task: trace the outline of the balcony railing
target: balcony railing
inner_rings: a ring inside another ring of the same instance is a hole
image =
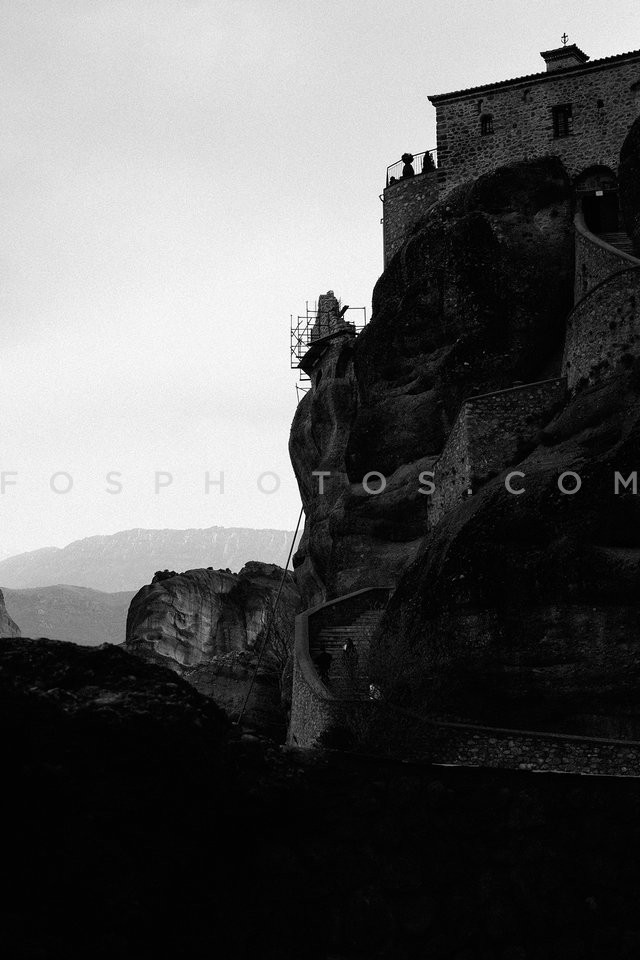
[[[409,155],[414,157],[408,164],[404,158],[387,167],[386,183],[386,187],[399,180],[416,175],[434,171],[437,167],[437,149],[432,149],[419,154]],[[413,169],[413,174],[409,173],[409,169]]]

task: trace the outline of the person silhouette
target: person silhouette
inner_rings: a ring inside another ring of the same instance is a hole
[[[333,658],[326,649],[325,644],[321,648],[320,653],[315,657],[315,661],[320,679],[326,685],[328,685],[331,665]]]

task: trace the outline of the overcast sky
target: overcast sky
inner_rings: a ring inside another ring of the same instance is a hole
[[[0,499],[0,556],[131,527],[247,526],[293,528],[300,505],[286,449],[295,403],[295,375],[289,368],[289,317],[331,287],[346,304],[367,306],[382,263],[381,194],[386,167],[407,150],[417,152],[435,146],[434,114],[426,95],[543,70],[538,51],[557,46],[564,31],[594,59],[640,47],[638,0],[564,2],[399,0],[2,0],[0,31],[2,193],[0,403],[0,471],[12,474]],[[282,486],[270,496],[257,490],[257,478],[268,471],[278,474]],[[73,477],[71,492],[55,495],[48,484],[56,472]],[[205,471],[214,480],[224,471],[225,492],[204,493]],[[154,494],[155,471],[171,473],[174,483]],[[108,471],[120,473],[121,493],[106,493]]]

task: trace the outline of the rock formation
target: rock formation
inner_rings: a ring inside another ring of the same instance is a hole
[[[247,692],[283,571],[275,565],[250,562],[237,574],[222,570],[205,569],[189,570],[181,574],[158,574],[152,583],[142,588],[132,600],[128,615],[125,649],[145,659],[168,666],[201,692],[211,697],[231,715],[237,717]],[[248,707],[248,719],[262,729],[281,733],[286,719],[286,699],[282,703],[282,675],[286,671],[292,639],[293,619],[300,598],[290,573],[286,580],[274,621],[268,651],[259,673]]]
[[[430,469],[442,449],[462,401],[468,395],[556,375],[560,368],[565,318],[571,305],[573,252],[572,205],[569,179],[559,160],[549,158],[504,168],[456,189],[434,205],[390,264],[374,289],[372,321],[355,342],[354,359],[344,364],[339,376],[323,377],[298,406],[291,429],[290,452],[307,515],[303,539],[293,564],[306,605],[368,586],[392,584],[416,556],[427,530],[428,498],[419,494],[419,472]],[[388,481],[384,493],[367,496],[360,482],[369,471],[380,471]],[[317,470],[331,471],[323,496],[318,496]]]
[[[4,596],[1,590],[0,593],[0,638],[14,637],[18,637],[21,635],[21,631],[17,625],[9,615],[6,608]]]
[[[372,648],[371,677],[391,699],[443,717],[502,726],[640,738],[640,641],[636,626],[640,605],[640,503],[631,486],[614,493],[615,472],[628,479],[640,461],[640,371],[631,354],[601,382],[579,390],[561,411],[549,409],[546,420],[535,422],[525,444],[515,445],[504,465],[523,472],[524,495],[509,495],[504,486],[506,470],[493,471],[436,525],[429,523],[429,497],[419,495],[419,472],[430,468],[441,451],[464,398],[559,375],[566,318],[572,304],[572,209],[570,183],[559,161],[551,158],[504,168],[458,188],[432,206],[375,286],[371,323],[355,342],[353,366],[343,380],[325,378],[300,403],[292,428],[291,453],[308,517],[296,568],[304,598],[310,603],[364,586],[398,584]],[[360,482],[368,471],[380,471],[387,479],[387,489],[379,496],[364,493]],[[566,470],[578,473],[583,486],[575,496],[561,493],[557,477]],[[311,470],[334,470],[322,498]],[[640,127],[635,127],[624,150],[631,158]]]
[[[640,448],[640,376],[634,368],[581,393],[542,431],[537,445],[513,467],[525,475],[516,480],[525,490],[524,495],[508,495],[504,485],[504,472],[481,488],[468,502],[449,514],[425,542],[421,556],[400,581],[379,637],[374,669],[401,688],[405,702],[428,703],[435,713],[505,726],[637,739],[640,734],[640,639],[636,626],[640,609],[640,503],[631,488],[614,493],[615,472],[627,479],[637,467]],[[562,495],[557,478],[565,471],[575,471],[583,485],[576,495]]]

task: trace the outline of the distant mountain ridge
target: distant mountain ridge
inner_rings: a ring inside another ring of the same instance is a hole
[[[151,580],[156,570],[169,568],[178,571],[203,567],[238,571],[250,560],[284,565],[293,535],[292,531],[271,529],[229,528],[216,526],[203,529],[154,529],[136,528],[109,535],[99,535],[72,542],[64,548],[48,547],[0,560],[0,588],[20,589],[66,584],[107,592],[136,591]]]

